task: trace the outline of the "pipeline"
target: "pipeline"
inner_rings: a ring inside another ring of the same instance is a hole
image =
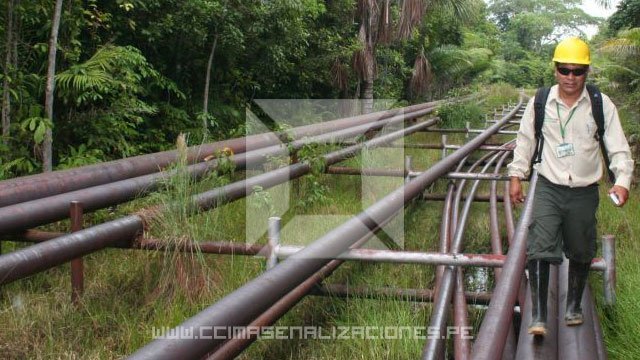
[[[556,325],[558,329],[557,345],[558,355],[558,359],[569,360],[594,360],[598,359],[598,346],[594,340],[596,338],[593,313],[590,310],[593,300],[588,284],[583,291],[581,302],[583,310],[583,324],[579,326],[568,326],[564,323],[565,307],[568,289],[568,274],[569,262],[566,258],[558,268],[558,324]]]
[[[332,284],[330,285],[317,286],[310,294],[320,296],[326,296],[342,298],[356,298],[382,300],[390,299],[393,300],[402,300],[412,302],[432,302],[435,298],[435,291],[428,289],[403,289],[383,287],[382,288],[354,287],[342,284]],[[485,292],[467,291],[464,295],[467,301],[475,305],[488,305],[492,294]]]
[[[306,295],[316,287],[319,282],[328,277],[342,264],[342,260],[331,260],[317,272],[304,281],[293,290],[284,296],[270,308],[252,322],[249,326],[253,328],[262,328],[273,324],[301,300]],[[207,358],[207,360],[232,359],[238,355],[252,343],[258,337],[254,334],[248,335],[245,330],[242,335],[230,339],[217,348]],[[352,249],[357,248],[365,244],[382,225],[381,223],[379,226],[354,243],[350,248]]]
[[[492,251],[501,259],[485,257],[486,262],[481,262],[482,255],[470,260],[459,253],[467,215],[478,185],[477,181],[466,198],[467,202],[457,229],[449,230],[458,223],[450,221],[450,210],[453,186],[446,196],[447,201],[443,210],[448,215],[442,219],[447,232],[456,231],[453,247],[453,258],[426,253],[409,253],[359,250],[346,251],[338,254],[337,249],[346,245],[338,243],[337,238],[345,237],[351,249],[363,239],[373,234],[375,230],[394,216],[398,198],[405,198],[403,204],[417,196],[411,183],[391,194],[362,213],[355,219],[346,223],[322,237],[309,247],[315,250],[280,247],[277,253],[281,257],[291,257],[283,263],[293,273],[302,270],[305,274],[319,266],[318,270],[296,285],[295,281],[302,278],[297,274],[291,275],[294,282],[290,284],[280,281],[286,277],[284,270],[273,269],[265,280],[271,280],[274,285],[266,285],[270,295],[272,290],[279,294],[287,287],[296,286],[270,306],[261,299],[256,308],[269,307],[259,315],[253,307],[247,311],[256,315],[246,315],[251,326],[265,326],[275,322],[307,294],[328,294],[332,290],[340,296],[346,296],[349,291],[339,287],[319,287],[318,283],[329,275],[346,259],[361,259],[406,262],[409,257],[414,257],[413,262],[432,262],[440,263],[449,261],[444,280],[440,280],[436,291],[401,291],[407,289],[389,289],[372,295],[434,302],[434,314],[442,303],[449,303],[440,298],[451,299],[447,294],[453,292],[455,326],[466,326],[466,300],[471,295],[464,292],[463,275],[460,266],[467,260],[467,264],[476,263],[482,266],[496,266],[496,277],[499,286],[504,281],[500,277],[498,266],[504,265],[509,284],[516,284],[519,276],[520,283],[507,293],[504,286],[494,292],[502,291],[501,295],[493,297],[473,351],[469,350],[470,344],[458,337],[454,338],[455,359],[466,359],[470,354],[475,358],[485,359],[483,352],[489,346],[491,356],[501,348],[503,358],[513,358],[513,328],[511,321],[516,296],[520,297],[520,311],[523,316],[516,358],[553,358],[599,359],[606,358],[602,336],[590,291],[586,288],[583,300],[585,320],[584,326],[570,328],[563,326],[562,303],[567,289],[558,289],[558,269],[552,269],[549,296],[549,319],[559,318],[560,324],[550,321],[549,334],[543,341],[536,341],[525,332],[529,319],[530,296],[526,296],[522,290],[522,271],[517,272],[522,251],[522,228],[526,226],[533,202],[533,196],[527,196],[527,202],[518,226],[516,235],[510,243],[512,251],[504,264],[498,232],[497,217],[496,181],[502,178],[497,175],[509,149],[500,148],[503,154],[492,175],[477,174],[472,177],[459,172],[449,173],[449,178],[466,179],[492,179],[491,194],[487,199],[490,203],[490,222]],[[31,273],[39,271],[39,265],[59,256],[70,247],[83,254],[96,251],[107,246],[153,250],[176,251],[196,251],[229,254],[260,254],[265,246],[222,243],[186,243],[179,247],[168,245],[155,241],[143,241],[132,244],[130,240],[142,233],[142,228],[133,217],[121,218],[117,224],[104,224],[91,228],[89,233],[64,235],[63,241],[50,241],[47,250],[31,252],[16,252],[24,263],[4,263],[8,256],[0,256],[0,284],[13,281],[11,271],[5,272],[11,264],[21,272]],[[193,211],[200,211],[212,208],[246,195],[255,184],[268,187],[302,175],[309,171],[309,164],[295,164],[284,169],[280,169],[192,197]],[[167,339],[157,340],[133,354],[131,358],[142,358],[162,356],[195,358],[197,354],[211,355],[210,359],[227,358],[237,355],[256,338],[231,339],[221,345],[211,354],[210,344],[191,340],[187,340],[195,350],[190,349],[180,341]],[[237,320],[225,314],[225,310],[238,313],[238,309],[229,298],[240,300],[238,292],[250,293],[262,285],[254,284],[255,279],[186,322],[182,326],[205,324],[206,328],[213,326],[237,326],[235,322],[245,324],[244,319]],[[502,296],[509,298],[501,302],[508,305],[513,300],[512,307],[501,310],[500,317],[509,316],[508,322],[499,323],[500,332],[509,331],[503,338],[501,332],[491,333],[490,345],[478,345],[487,343],[484,327],[491,327],[490,310],[500,306],[495,298]],[[408,171],[383,173],[373,169],[369,173],[396,176],[408,175],[417,177],[421,186],[428,186],[431,179],[430,170],[422,173]],[[362,145],[358,145],[323,156],[328,165],[338,162],[357,153]],[[62,234],[26,231],[34,239],[44,240]],[[458,190],[453,218],[457,218],[457,207],[462,197],[463,180]],[[335,135],[327,134],[307,141],[333,140]],[[390,140],[373,139],[366,146],[378,146]],[[505,214],[510,217],[511,210],[509,198],[505,196]],[[537,172],[533,174],[529,195],[535,190]],[[369,288],[355,295],[365,297],[372,296]],[[485,163],[484,172],[490,167],[497,156]],[[566,268],[560,276],[566,288]],[[340,172],[347,173],[355,171],[345,168],[336,168]],[[353,242],[353,235],[362,234],[362,239]],[[428,343],[424,353],[442,353],[441,348],[436,352],[428,350]],[[347,130],[359,132],[361,128],[352,127]],[[434,259],[417,259],[421,256],[430,256]],[[160,352],[162,346],[166,350],[167,356]],[[459,167],[465,163],[466,157],[459,162]],[[464,151],[468,150],[468,144],[461,147]],[[411,189],[409,194],[398,191]],[[433,314],[432,322],[440,318]],[[510,241],[513,231],[508,229]],[[579,348],[578,352],[565,351]],[[226,300],[226,306],[218,305]],[[496,126],[505,122],[503,118]],[[324,241],[323,246],[315,243]],[[428,126],[423,123],[416,127]],[[441,160],[438,171],[442,170]],[[451,157],[461,155],[456,152]],[[384,210],[387,205],[392,210]],[[579,345],[587,343],[586,347]]]
[[[432,329],[438,329],[438,334],[446,334],[446,329],[447,309],[453,297],[454,289],[456,286],[456,281],[459,277],[457,273],[461,271],[456,267],[445,267],[441,276],[440,282],[437,286],[438,292],[432,311],[429,328]],[[452,226],[451,231],[454,235],[450,245],[449,252],[456,254],[462,252],[463,240],[462,236],[465,230],[467,217],[472,203],[472,198],[480,181],[475,182],[472,189],[469,194],[463,211],[458,220],[458,206],[464,185],[467,180],[462,180],[457,189],[457,194],[452,211]],[[429,338],[425,345],[422,356],[423,359],[438,359],[444,351],[444,339],[440,336]],[[492,155],[492,159],[485,166],[482,171],[486,171],[490,163],[492,163],[498,155],[493,155],[493,153],[488,153],[475,163],[471,170],[479,163]],[[464,321],[466,316],[458,314],[458,321]],[[462,352],[466,346],[464,345],[458,348],[458,352]],[[457,353],[458,357],[463,355],[461,353]]]
[[[72,191],[141,176],[156,172],[171,165],[179,159],[179,155],[176,149],[157,153],[144,155],[66,170],[62,170],[44,174],[39,174],[7,180],[0,182],[0,207],[51,196]],[[276,133],[264,133],[192,147],[187,151],[187,163],[191,164],[203,161],[207,157],[228,149],[237,154],[289,141],[289,139],[300,139],[307,136],[313,136],[389,118],[399,114],[417,111],[437,106],[443,101],[437,101],[401,108],[334,120],[319,124],[310,125],[294,128],[286,132]]]
[[[455,164],[483,143],[504,125],[500,122],[491,127],[458,150],[439,162],[404,186],[394,191],[355,217],[329,232],[302,250],[263,274],[255,278],[198,314],[182,323],[179,327],[198,329],[211,326],[221,329],[231,326],[244,326],[249,324],[289,292],[310,277],[328,263],[328,259],[341,253],[380,224],[385,222],[403,208],[405,204],[419,195],[426,187],[434,182]],[[212,339],[204,341],[200,339],[183,339],[177,340],[157,339],[131,355],[131,359],[171,359],[175,358],[192,359],[202,357],[221,343],[221,339]]]
[[[129,201],[145,193],[155,190],[174,174],[177,170],[167,172],[161,172],[79,190],[8,206],[0,208],[0,234],[18,231],[64,219],[68,217],[68,206],[71,201],[78,201],[82,203],[86,212]],[[407,114],[398,115],[372,124],[365,124],[296,141],[287,146],[278,145],[231,156],[230,160],[241,168],[266,162],[269,156],[288,154],[290,148],[298,149],[311,142],[328,142],[361,134],[367,131],[398,123],[430,113],[434,108],[425,109]],[[204,176],[216,166],[218,162],[214,161],[200,163],[188,166],[186,170],[192,177],[197,178]]]
[[[121,218],[45,242],[41,243],[0,256],[0,285],[16,280],[61,264],[67,261],[118,243],[131,241],[140,235],[144,229],[145,219],[136,214]],[[251,194],[256,186],[267,188],[304,175],[311,171],[310,165],[306,163],[298,163],[271,171],[251,178],[226,185],[201,194],[194,195],[191,200],[190,211],[196,211],[208,210]],[[373,147],[405,136],[434,124],[437,120],[430,120],[367,141],[362,144],[343,149],[324,155],[323,159],[329,165],[346,159],[355,155],[365,147]],[[113,228],[113,234],[108,231]]]
[[[502,240],[500,233],[500,228],[498,222],[497,197],[497,181],[491,181],[490,186],[490,222],[491,244],[492,254],[503,255]],[[514,358],[517,350],[517,339],[514,325],[511,323],[507,340],[503,354],[503,358],[509,359]],[[504,162],[509,154],[505,152],[498,162],[494,171],[494,174],[498,174]],[[498,279],[502,273],[501,269],[496,268],[494,271],[494,278]],[[512,149],[515,147],[515,143],[511,142],[508,147]],[[519,304],[524,304],[524,297],[520,300]],[[505,213],[505,217],[511,215]]]
[[[520,329],[520,335],[518,340],[516,358],[519,359],[544,360],[554,360],[558,359],[558,322],[563,320],[559,316],[558,279],[558,267],[554,265],[550,267],[549,278],[549,287],[547,305],[547,317],[549,320],[547,323],[547,335],[541,338],[537,338],[527,332],[532,317],[531,310],[531,295],[529,286],[527,286],[526,300],[521,307],[521,313],[522,319]],[[577,351],[573,347],[570,351]]]
[[[538,177],[537,170],[534,170],[529,184],[529,188],[521,215],[515,231],[513,241],[504,264],[502,276],[498,280],[493,292],[494,296],[485,315],[472,350],[472,359],[493,359],[496,354],[502,354],[506,341],[509,329],[506,325],[511,323],[513,305],[514,307],[525,264],[526,238],[533,211],[534,194]]]

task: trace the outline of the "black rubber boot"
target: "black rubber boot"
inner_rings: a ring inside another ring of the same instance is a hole
[[[528,330],[529,334],[545,336],[547,332],[546,324],[547,322],[547,299],[549,279],[549,270],[550,266],[549,262],[541,260],[532,260],[528,261],[529,280],[532,298],[532,318]]]
[[[581,263],[573,261],[569,261],[568,283],[567,298],[565,316],[565,323],[569,326],[579,325],[583,323],[583,318],[581,306],[581,301],[583,293],[589,273],[590,263]]]

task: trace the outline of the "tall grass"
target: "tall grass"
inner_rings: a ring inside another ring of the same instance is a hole
[[[254,257],[110,249],[85,256],[85,293],[80,307],[76,308],[70,304],[69,266],[65,265],[4,286],[0,295],[0,358],[15,359],[75,358],[92,359],[121,358],[151,341],[153,328],[176,326],[264,271],[265,259]],[[356,214],[398,186],[399,179],[317,174],[290,182],[286,206],[279,204],[284,197],[282,189],[265,189],[257,194],[206,212],[192,215],[189,200],[191,195],[243,177],[244,173],[213,175],[199,183],[194,183],[179,169],[177,176],[165,184],[164,190],[152,196],[118,208],[114,214],[104,211],[88,217],[97,222],[132,212],[141,207],[161,206],[168,209],[153,221],[146,236],[170,243],[201,241],[245,241],[248,212],[252,211],[274,213],[282,217],[282,242],[286,244],[305,244],[318,238],[331,228]],[[597,275],[591,279],[597,298],[610,357],[619,359],[640,358],[640,348],[635,341],[635,334],[640,333],[639,306],[635,300],[640,297],[640,261],[636,256],[640,246],[635,235],[640,229],[638,202],[639,190],[633,189],[631,203],[619,210],[603,199],[599,213],[599,232],[616,234],[618,238],[618,303],[614,310],[603,308],[601,298],[601,284]],[[314,325],[327,329],[339,326],[427,326],[431,310],[431,304],[384,299],[342,299],[308,296],[277,322],[278,326]],[[409,338],[374,340],[356,337],[350,340],[296,339],[284,340],[258,340],[240,358],[370,359],[375,358],[412,359],[419,357],[425,340]],[[339,267],[325,283],[345,283],[351,286],[389,287],[426,289],[434,287],[434,266],[380,264],[349,262]],[[404,232],[403,249],[419,251],[437,251],[442,204],[438,202],[413,201],[401,215]],[[474,204],[465,236],[465,253],[489,253],[488,204]],[[396,168],[402,166],[402,156],[393,151],[367,151],[361,156],[344,162],[347,166]],[[413,156],[414,170],[424,170],[439,159],[439,151],[408,149],[404,153]],[[466,269],[467,286],[483,290],[492,285],[491,271],[485,276],[475,269]],[[407,138],[407,142],[436,143],[441,140],[437,134],[419,133]],[[483,313],[482,307],[471,309],[471,323],[477,328]],[[448,182],[439,180],[429,191],[443,193]],[[449,142],[463,142],[464,136],[449,136]],[[482,184],[478,193],[488,193],[488,187]],[[10,250],[21,244],[3,247]],[[478,284],[477,278],[488,282]]]
[[[601,187],[601,202],[598,215],[599,221],[599,230],[601,234],[611,234],[616,236],[617,301],[614,307],[609,307],[604,304],[602,286],[602,275],[591,276],[591,284],[595,294],[598,306],[598,311],[602,323],[607,349],[611,359],[640,359],[640,345],[637,341],[637,334],[640,334],[640,302],[640,259],[638,255],[640,251],[640,246],[638,234],[640,234],[640,190],[636,189],[631,190],[630,201],[622,208],[614,207],[606,196],[607,187]]]

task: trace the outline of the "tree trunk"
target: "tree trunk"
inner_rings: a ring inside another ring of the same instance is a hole
[[[373,80],[365,79],[363,82],[362,96],[363,102],[363,113],[366,114],[371,113],[373,110]]]
[[[57,44],[58,36],[63,0],[56,0],[49,45],[48,64],[45,93],[45,117],[53,123],[53,108],[56,64]],[[52,128],[47,128],[44,139],[42,152],[43,170],[44,172],[48,172],[52,171]]]
[[[12,60],[15,58],[12,53],[14,50],[14,11],[15,5],[14,0],[9,0],[7,3],[6,37],[5,61],[3,86],[1,122],[2,128],[2,143],[7,144],[10,133],[10,112],[11,108],[10,93],[10,79],[13,67]]]
[[[208,111],[209,91],[210,84],[211,70],[218,39],[218,34],[216,34],[213,43],[208,61],[206,73],[204,93],[203,106],[203,114],[205,115],[203,118],[203,128],[205,133],[209,132],[208,131],[207,120]]]
[[[373,93],[374,89],[375,69],[375,53],[374,48],[372,44],[368,44],[366,51],[367,53],[366,58],[368,59],[366,62],[365,75],[363,81],[362,95],[363,103],[363,113],[366,114],[373,112]]]
[[[20,40],[21,28],[21,17],[14,15],[14,29],[12,57],[11,61],[16,71],[18,70],[18,44]],[[14,9],[18,9],[22,0],[14,0]]]
[[[366,33],[365,56],[365,68],[363,90],[362,99],[363,97],[363,113],[366,114],[373,112],[373,91],[376,68],[376,62],[375,51],[377,43],[374,34],[374,30],[377,24],[377,15],[373,9],[371,9],[368,18],[368,25]]]

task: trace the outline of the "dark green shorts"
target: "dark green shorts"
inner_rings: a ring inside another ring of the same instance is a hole
[[[590,262],[596,255],[596,212],[599,202],[599,194],[597,184],[585,187],[573,188],[552,183],[540,175],[535,192],[532,224],[529,227],[527,249],[528,260],[538,259],[558,263],[562,262],[562,251],[568,259],[583,263]]]

